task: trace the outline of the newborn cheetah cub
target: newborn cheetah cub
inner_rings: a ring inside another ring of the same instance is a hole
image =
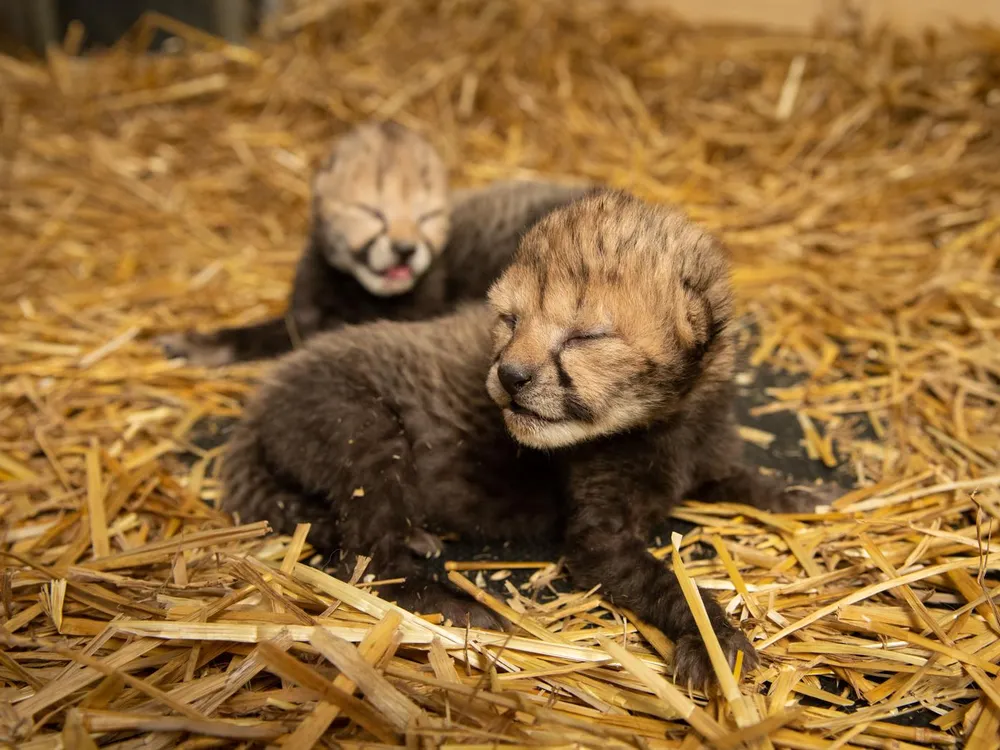
[[[518,540],[543,535],[561,538],[572,577],[582,588],[600,584],[604,595],[660,629],[676,643],[675,675],[679,681],[706,685],[714,672],[675,575],[646,551],[648,531],[684,496],[744,502],[774,510],[802,510],[814,501],[806,491],[782,486],[739,462],[740,442],[731,412],[734,347],[728,328],[732,306],[726,254],[718,241],[671,208],[649,205],[625,193],[603,191],[552,212],[524,237],[513,263],[490,290],[490,305],[472,305],[441,319],[416,323],[380,322],[323,334],[279,364],[247,411],[224,460],[224,507],[288,532],[295,522],[312,522],[311,542],[339,554],[346,572],[357,553],[373,556],[372,571],[382,578],[406,577],[406,583],[385,593],[403,606],[482,626],[497,625],[490,612],[437,582],[419,556],[431,534],[448,531],[472,537]],[[749,667],[758,662],[753,647],[708,594],[703,595],[711,621],[731,664],[741,650]]]
[[[318,332],[378,319],[405,320],[426,319],[454,310],[460,302],[484,298],[489,287],[509,262],[522,235],[547,212],[588,192],[588,186],[526,181],[498,182],[482,188],[449,192],[445,163],[431,143],[413,130],[392,122],[361,124],[341,137],[313,178],[311,231],[296,271],[286,314],[244,327],[163,335],[158,340],[169,357],[184,357],[196,365],[214,366],[281,355]]]

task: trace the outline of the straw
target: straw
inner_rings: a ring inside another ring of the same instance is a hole
[[[25,748],[374,747],[842,748],[993,747],[1000,727],[1000,549],[1000,352],[997,29],[955,27],[916,37],[838,17],[810,34],[689,25],[659,10],[605,2],[298,0],[244,48],[152,13],[112,49],[79,54],[88,31],[76,23],[42,61],[0,56],[0,509],[0,742]],[[677,572],[716,666],[718,689],[688,697],[672,685],[673,646],[658,629],[591,592],[574,591],[558,556],[510,541],[508,560],[445,560],[450,581],[514,624],[511,634],[444,626],[439,617],[404,611],[362,582],[367,559],[346,582],[321,569],[329,550],[314,550],[305,524],[288,537],[219,512],[222,424],[235,418],[270,367],[263,362],[209,370],[165,359],[150,339],[161,333],[248,323],[283,313],[295,264],[309,228],[310,175],[336,137],[357,122],[385,115],[420,130],[442,151],[457,189],[501,179],[589,179],[628,189],[651,201],[676,203],[724,239],[732,254],[740,336],[754,371],[740,375],[742,435],[749,458],[780,465],[793,453],[804,468],[851,486],[821,514],[774,514],[729,502],[679,504],[670,515],[695,527],[681,542],[650,548]],[[757,649],[762,665],[751,674],[732,675],[699,608],[694,586],[714,594]],[[146,56],[158,28],[180,39],[177,49]]]

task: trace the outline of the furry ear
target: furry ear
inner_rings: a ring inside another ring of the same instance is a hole
[[[698,345],[698,338],[695,323],[698,315],[697,311],[703,304],[699,294],[685,280],[680,290],[673,295],[672,317],[675,333],[682,346],[687,349],[692,349]]]
[[[689,355],[692,360],[699,363],[703,360],[716,341],[725,331],[728,325],[728,320],[717,316],[707,295],[688,290],[689,304],[687,320],[694,338],[689,346]],[[694,324],[696,319],[698,324]]]
[[[401,139],[413,131],[398,122],[391,120],[377,122],[376,125],[381,131],[388,141],[392,141]]]
[[[324,196],[333,191],[337,181],[334,175],[334,171],[338,163],[343,157],[343,144],[338,141],[328,154],[314,171],[312,176],[310,188],[311,192],[310,208],[312,216],[316,217],[320,216],[321,201]]]
[[[311,182],[311,189],[314,195],[317,191],[319,187],[319,183],[323,177],[330,174],[333,170],[338,158],[338,149],[336,144],[318,164],[313,172]]]
[[[333,147],[320,162],[316,170],[316,175],[331,171],[337,159],[337,149]]]

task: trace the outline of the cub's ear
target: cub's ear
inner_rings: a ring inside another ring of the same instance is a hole
[[[400,140],[409,135],[415,132],[398,122],[393,120],[385,120],[375,123],[375,126],[387,140]]]
[[[335,147],[314,171],[311,182],[311,195],[310,208],[313,216],[319,216],[323,199],[336,193],[338,178],[334,173],[336,165],[344,157],[339,148]]]
[[[313,171],[312,178],[312,188],[315,193],[319,189],[324,177],[329,178],[334,170],[336,164],[339,158],[339,150],[336,146],[322,158]]]

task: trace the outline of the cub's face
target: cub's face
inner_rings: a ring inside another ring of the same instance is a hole
[[[327,163],[317,172],[313,188],[314,239],[319,242],[326,260],[331,266],[353,275],[369,293],[378,296],[392,296],[409,292],[443,249],[449,232],[446,169],[434,147],[416,133],[393,123],[361,125],[338,141]]]
[[[517,441],[535,448],[558,448],[648,425],[681,410],[685,403],[732,377],[732,345],[724,330],[732,312],[727,259],[719,243],[672,209],[648,205],[624,193],[600,193],[552,213],[524,237],[514,263],[490,290],[490,301],[496,313],[492,364],[486,381],[489,394],[502,411],[508,430]]]

